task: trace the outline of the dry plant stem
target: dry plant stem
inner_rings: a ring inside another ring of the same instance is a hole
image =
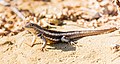
[[[17,8],[13,7],[10,7],[12,11],[18,15],[18,17],[19,17],[23,20],[25,20],[25,17],[19,12]],[[36,36],[33,36],[32,42],[31,42],[30,46],[32,47],[36,40]]]
[[[11,5],[3,0],[0,0],[0,4],[1,4],[5,6],[9,6]]]
[[[25,18],[22,13],[21,14],[17,8],[12,6],[8,3],[3,0],[1,0],[0,3],[5,6],[9,6],[12,11],[16,14],[19,16],[17,17],[19,17],[23,20],[25,20]]]
[[[19,17],[23,20],[25,20],[25,18],[22,14],[22,13],[19,12],[17,8],[13,7],[10,7],[12,11],[18,15],[18,17]]]

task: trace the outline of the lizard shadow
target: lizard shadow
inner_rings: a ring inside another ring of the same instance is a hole
[[[65,51],[75,51],[76,49],[77,48],[73,45],[71,45],[67,43],[57,43],[53,44],[49,44],[49,46],[55,47],[53,48],[46,48],[49,49],[56,50],[54,49]]]
[[[65,51],[75,51],[76,49],[75,45],[72,45],[68,43],[63,42],[65,43],[57,42],[59,43],[49,44],[47,45],[51,46],[55,48],[46,48],[49,49],[53,49],[56,50],[54,49]],[[74,41],[76,45],[78,42],[75,42],[78,40],[84,37],[80,37],[78,38],[72,39],[73,43]]]

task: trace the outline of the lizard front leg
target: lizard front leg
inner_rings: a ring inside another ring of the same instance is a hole
[[[43,34],[38,34],[38,35],[43,41],[43,43],[40,49],[42,51],[44,51],[45,46],[46,48],[47,42],[45,38],[44,38]],[[30,46],[33,46],[35,43],[37,36],[33,36],[32,42]]]
[[[35,43],[37,36],[33,35],[32,40],[33,41],[29,44],[26,43],[28,46],[33,47]]]
[[[41,36],[41,38],[43,41],[43,43],[41,47],[41,51],[44,51],[45,46],[46,48],[47,42],[44,36]]]
[[[47,42],[47,41],[43,35],[44,34],[38,33],[37,36],[41,38],[43,42],[43,43],[40,49],[42,51],[44,51],[45,46],[46,48]],[[35,40],[32,41],[34,42]],[[34,43],[33,43],[33,44],[34,44]]]
[[[63,42],[67,42],[72,45],[76,44],[77,43],[71,40],[67,37],[66,36],[62,36],[61,41]]]
[[[32,48],[35,43],[37,36],[33,35],[33,38],[31,43],[30,45]]]

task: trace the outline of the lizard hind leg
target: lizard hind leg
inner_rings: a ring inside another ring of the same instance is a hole
[[[63,42],[67,42],[71,45],[74,45],[78,42],[75,42],[64,36],[61,38],[62,43]]]
[[[69,43],[70,45],[74,45],[78,43],[74,41],[70,41]]]

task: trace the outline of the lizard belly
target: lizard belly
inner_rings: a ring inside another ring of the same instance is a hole
[[[44,36],[47,42],[47,44],[51,44],[56,43],[60,41],[60,39],[48,37]]]
[[[51,40],[47,39],[46,39],[47,43],[48,44],[52,44],[57,43]]]

